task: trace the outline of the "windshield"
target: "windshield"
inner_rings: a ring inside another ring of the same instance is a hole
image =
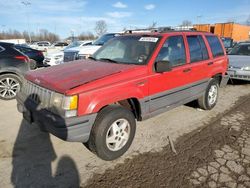
[[[222,40],[225,48],[231,48],[232,46],[232,39],[228,38],[223,38]]]
[[[80,46],[82,43],[83,42],[75,41],[71,43],[64,49],[67,49]]]
[[[96,40],[93,44],[94,45],[101,45],[102,46],[103,45],[111,39],[115,37],[117,35],[115,34],[106,34],[102,36]]]
[[[121,36],[115,38],[106,44],[95,53],[92,57],[93,58],[97,60],[104,61],[108,61],[113,63],[130,64],[146,64],[156,45],[159,40],[159,37],[152,37],[132,36]]]
[[[229,53],[229,55],[245,55],[250,56],[250,44],[239,44],[235,46]]]

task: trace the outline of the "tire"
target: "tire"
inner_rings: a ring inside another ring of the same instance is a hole
[[[136,125],[135,118],[132,112],[123,107],[117,106],[109,106],[101,110],[97,116],[96,120],[92,129],[91,134],[89,140],[85,145],[88,149],[94,153],[100,158],[107,161],[115,160],[124,154],[128,149],[132,143],[135,133],[136,129]]]
[[[20,91],[22,84],[21,80],[17,75],[11,74],[2,74],[4,75],[0,75],[0,99],[5,100],[11,100],[15,98],[17,93]]]
[[[216,105],[218,100],[219,92],[219,81],[216,79],[212,79],[209,83],[205,92],[203,96],[198,99],[198,104],[201,109],[205,110],[209,110],[213,109]]]
[[[35,60],[31,59],[30,60],[29,64],[30,62],[30,69],[32,70],[36,70],[34,69],[38,68],[37,63]]]

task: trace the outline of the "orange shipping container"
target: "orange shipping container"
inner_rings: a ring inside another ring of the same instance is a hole
[[[215,24],[215,27],[214,34],[216,34],[221,37],[229,37],[233,39],[234,41],[238,41],[249,40],[250,38],[250,26],[243,25],[232,23],[217,23],[219,24]]]
[[[210,24],[196,24],[198,25],[194,25],[194,27],[197,31],[210,32],[211,32],[211,31],[210,27],[211,28]]]

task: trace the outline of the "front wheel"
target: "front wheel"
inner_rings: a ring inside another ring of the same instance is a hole
[[[15,98],[17,93],[20,91],[21,87],[21,81],[19,77],[13,74],[2,74],[4,75],[0,75],[0,99],[7,100],[11,100]]]
[[[116,159],[124,154],[128,149],[133,141],[136,129],[136,125],[135,118],[132,112],[123,107],[117,106],[108,106],[99,112],[98,116],[92,129],[89,141],[85,145],[93,152],[99,157],[104,160],[109,161]]]
[[[212,79],[209,83],[205,92],[203,96],[198,99],[198,103],[200,108],[206,110],[210,110],[214,108],[217,103],[219,94],[219,83],[217,79]]]

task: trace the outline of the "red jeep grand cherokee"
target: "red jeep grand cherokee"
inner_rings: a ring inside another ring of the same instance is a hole
[[[84,143],[91,151],[104,160],[113,160],[123,155],[132,143],[136,129],[136,120],[141,121],[167,111],[173,108],[198,99],[199,107],[206,110],[212,109],[217,104],[219,86],[225,86],[228,80],[226,73],[228,65],[228,59],[221,40],[215,35],[208,33],[185,31],[187,32],[173,31],[162,33],[146,33],[128,34],[114,38],[97,51],[90,59],[77,61],[28,73],[22,90],[17,97],[19,111],[23,113],[25,119],[38,124],[43,131],[47,131],[64,140]]]

